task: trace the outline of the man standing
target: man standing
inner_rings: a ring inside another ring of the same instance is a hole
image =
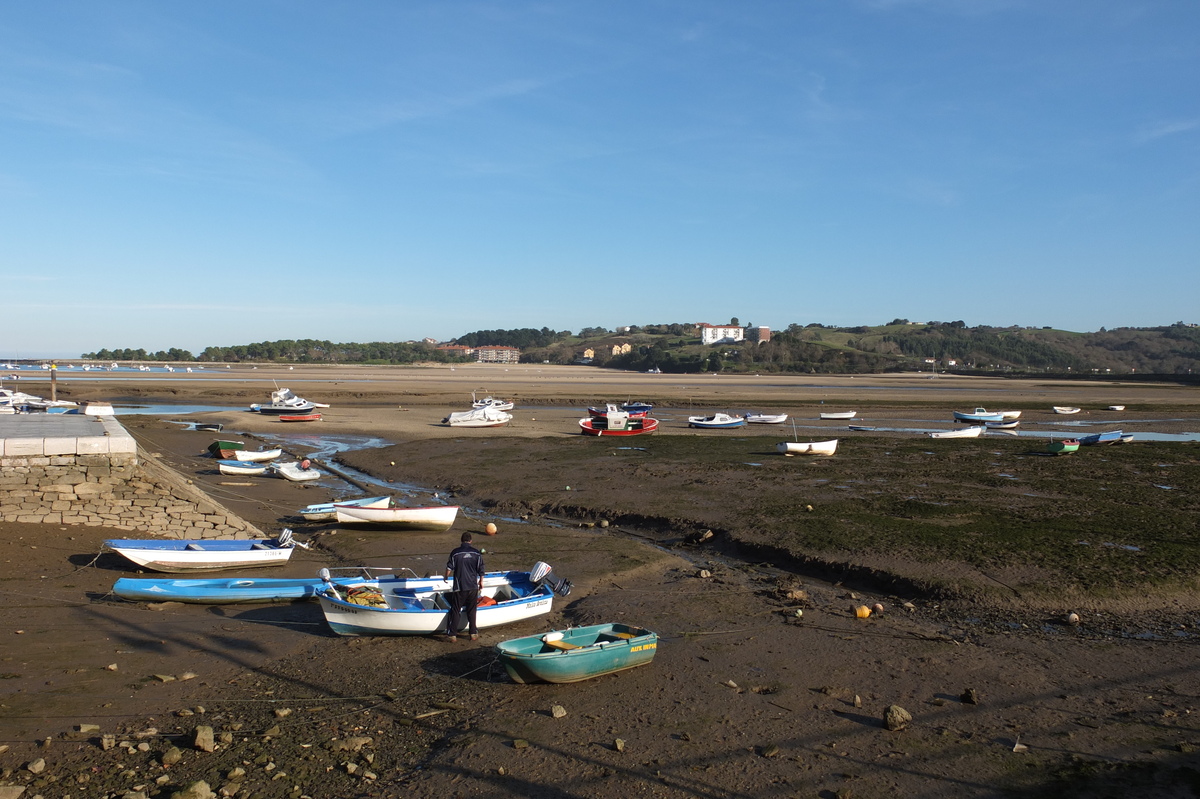
[[[449,641],[456,642],[462,611],[466,613],[470,640],[474,641],[478,639],[478,630],[476,624],[476,614],[479,595],[483,587],[484,565],[481,552],[472,546],[472,536],[470,532],[464,532],[461,537],[461,544],[450,553],[445,574],[446,579],[453,577],[452,591],[448,597],[450,606],[446,632]]]

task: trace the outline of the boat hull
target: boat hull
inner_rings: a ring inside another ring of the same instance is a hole
[[[1069,439],[1060,441],[1050,442],[1047,446],[1047,451],[1055,455],[1065,455],[1077,452],[1080,447],[1080,443],[1078,440]]]
[[[1081,445],[1088,446],[1119,443],[1124,434],[1121,430],[1103,432],[1080,437],[1078,440]]]
[[[336,521],[345,524],[370,525],[384,526],[397,530],[426,531],[440,532],[451,528],[459,511],[459,506],[406,507],[376,508],[339,504],[335,503]]]
[[[317,596],[327,623],[334,633],[346,636],[379,635],[427,635],[445,631],[449,619],[448,592],[419,590],[379,594],[386,605],[382,607],[358,604],[336,596],[329,589],[322,589]],[[554,593],[548,586],[516,581],[508,585],[489,587],[486,583],[481,594],[497,600],[495,604],[480,605],[476,612],[477,628],[483,629],[532,619],[550,612]],[[526,590],[527,594],[510,599],[506,597]],[[466,614],[460,614],[460,624],[467,625]]]
[[[598,417],[590,417],[578,420],[582,434],[596,436],[631,436],[652,433],[657,429],[660,422],[656,419],[645,417],[629,418],[623,427],[610,426],[609,419]]]
[[[836,412],[820,413],[819,415],[820,419],[827,420],[846,420],[855,418],[857,411],[848,411],[846,412]]]
[[[386,508],[391,506],[392,501],[390,496],[364,498],[337,503],[318,503],[307,506],[298,511],[299,515],[310,521],[332,521],[336,519],[336,505],[342,505],[348,507],[354,506],[368,508]]]
[[[704,429],[723,429],[740,427],[746,424],[745,419],[741,417],[731,416],[724,414],[715,414],[714,416],[704,417],[689,417],[689,427]]]
[[[929,433],[931,438],[972,438],[979,437],[986,429],[983,425],[959,429]]]
[[[822,442],[781,442],[776,447],[778,452],[785,455],[835,455],[838,444],[838,439]]]
[[[229,476],[256,476],[264,474],[267,471],[268,465],[264,463],[244,462],[233,460],[218,460],[218,471],[222,474]]]
[[[621,624],[602,624],[557,631],[550,635],[537,635],[509,640],[496,646],[497,657],[513,681],[524,684],[538,682],[573,683],[649,664],[656,654],[658,638],[656,634],[645,629]],[[559,646],[547,642],[547,638],[556,641]]]
[[[787,421],[788,414],[746,414],[744,417],[746,424],[781,424]]]
[[[199,541],[168,540],[106,540],[105,546],[140,567],[161,572],[173,573],[286,565],[294,550],[292,546],[280,547],[261,540],[237,539],[219,539]]]
[[[316,412],[307,414],[283,414],[278,417],[281,422],[308,422],[319,421],[323,418],[321,414]]]
[[[233,451],[230,460],[234,460],[245,463],[264,463],[275,459],[282,455],[282,449],[278,448],[270,450],[263,450],[255,451],[242,449]]]
[[[325,584],[320,578],[198,578],[182,579],[122,578],[114,582],[113,593],[125,599],[144,601],[175,601],[194,604],[240,604],[279,601],[300,601],[314,598]],[[409,590],[442,592],[451,590],[451,584],[441,576],[424,578],[392,576],[374,577],[369,575],[370,567],[364,567],[359,575],[331,577],[330,583],[346,588],[365,585],[377,586],[384,593]],[[484,586],[501,585],[521,578],[526,572],[497,571],[485,574]]]

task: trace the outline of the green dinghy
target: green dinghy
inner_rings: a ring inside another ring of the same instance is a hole
[[[577,682],[647,664],[652,661],[656,652],[658,637],[656,633],[640,628],[617,623],[580,627],[514,639],[496,645],[498,658],[514,681],[521,683],[539,682],[564,683]]]

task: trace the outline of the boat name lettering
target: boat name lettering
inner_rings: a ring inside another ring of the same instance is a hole
[[[636,652],[654,649],[656,649],[656,643],[649,643],[636,646],[630,648],[630,652]]]

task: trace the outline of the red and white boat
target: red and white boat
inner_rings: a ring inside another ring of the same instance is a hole
[[[578,421],[584,435],[605,436],[630,436],[654,432],[659,424],[658,420],[645,416],[634,416],[626,412],[614,410],[612,405],[603,417],[589,417]]]

